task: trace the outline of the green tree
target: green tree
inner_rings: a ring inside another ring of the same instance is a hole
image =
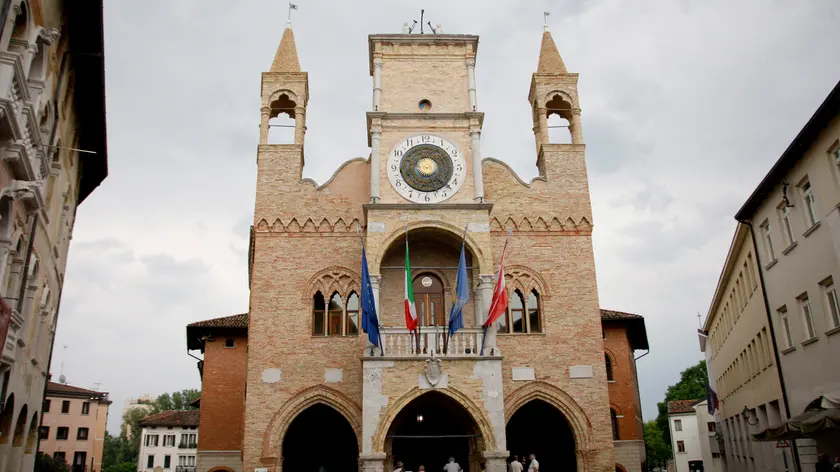
[[[647,465],[649,470],[659,465],[663,470],[667,461],[670,457],[670,453],[668,445],[665,441],[662,431],[656,421],[649,421],[644,424],[644,435]]]
[[[131,462],[123,462],[104,467],[103,472],[137,472],[137,465],[135,460]]]
[[[670,401],[683,400],[700,400],[706,398],[707,372],[707,367],[704,359],[697,364],[682,371],[680,380],[677,384],[669,386],[666,391],[664,401],[657,404],[658,410],[658,415],[655,421],[661,431],[670,456],[671,452],[671,439],[668,418],[667,406]]]
[[[69,472],[71,467],[63,460],[59,460],[52,457],[41,452],[38,452],[35,459],[34,472]]]

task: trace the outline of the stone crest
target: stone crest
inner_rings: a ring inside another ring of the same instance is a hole
[[[433,357],[426,360],[425,367],[425,374],[428,381],[432,386],[436,386],[440,381],[443,375],[442,368],[442,362],[440,358]]]

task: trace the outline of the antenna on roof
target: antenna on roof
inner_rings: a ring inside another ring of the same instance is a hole
[[[66,378],[63,371],[64,371],[64,355],[66,352],[67,344],[63,345],[62,361],[61,363],[60,370],[59,383],[64,384],[66,384]]]
[[[102,384],[101,382],[95,382],[93,383],[95,387],[94,390],[99,391]]]

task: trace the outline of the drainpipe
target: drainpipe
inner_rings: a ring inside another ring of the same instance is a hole
[[[770,309],[765,282],[762,269],[763,266],[757,246],[756,238],[753,226],[750,221],[742,220],[737,220],[739,223],[747,225],[750,229],[753,248],[756,258],[756,263],[758,266],[758,274],[763,296],[764,305],[776,363],[782,394],[782,399],[786,410],[786,414],[788,419],[792,416],[788,400],[788,396],[785,382],[782,370],[778,346]],[[796,440],[791,441],[794,470],[798,472],[802,470],[800,465]]]

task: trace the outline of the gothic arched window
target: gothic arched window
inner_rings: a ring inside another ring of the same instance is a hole
[[[607,354],[605,354],[606,376],[608,381],[614,381],[612,363],[610,356]]]
[[[335,291],[330,298],[328,309],[328,331],[327,335],[332,336],[340,336],[342,333],[342,327],[343,305],[340,295]]]
[[[325,299],[322,293],[319,291],[315,293],[313,300],[313,318],[312,325],[313,329],[312,333],[316,336],[321,336],[325,335],[325,318],[326,308]]]
[[[294,144],[295,140],[295,130],[296,126],[295,117],[295,112],[296,104],[287,94],[281,94],[277,99],[270,103],[269,125],[267,140],[269,144]]]
[[[528,300],[527,304],[528,312],[528,332],[533,333],[541,332],[541,322],[540,303],[539,296],[536,290],[531,290],[528,295]]]
[[[346,335],[357,335],[359,331],[359,298],[355,291],[350,293],[346,307]]]
[[[509,302],[510,314],[510,322],[511,332],[516,333],[522,333],[526,332],[524,313],[524,302],[522,293],[518,289],[514,291]]]

